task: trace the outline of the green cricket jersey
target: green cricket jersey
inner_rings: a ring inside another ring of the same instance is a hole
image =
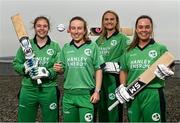
[[[50,74],[49,78],[45,78],[41,79],[43,82],[42,87],[55,86],[57,85],[56,81],[57,77],[57,73],[54,71],[53,66],[54,64],[57,60],[57,53],[61,52],[61,50],[59,44],[53,41],[52,42],[50,38],[48,35],[48,40],[45,46],[44,46],[40,48],[37,44],[36,38],[32,39],[30,39],[31,45],[36,58],[39,59],[39,66],[42,67],[46,67]],[[37,84],[36,80],[32,80],[29,75],[25,74],[24,69],[24,62],[26,61],[25,58],[24,54],[22,50],[22,48],[19,48],[15,57],[13,61],[13,67],[17,73],[18,71],[18,73],[23,76],[22,85],[31,86],[33,86],[36,82]]]
[[[124,71],[127,71],[128,73],[127,83],[128,85],[132,82],[142,73],[152,64],[164,53],[168,50],[167,49],[164,45],[162,45],[156,42],[152,39],[148,45],[143,48],[143,49],[137,46],[133,49],[129,51],[124,54],[122,60],[123,58],[122,65],[121,63],[123,72]],[[165,83],[163,82],[165,81],[158,79],[156,76],[156,78],[152,80],[152,82],[147,86],[149,87],[156,88],[163,87]]]
[[[126,50],[127,44],[129,40],[129,38],[123,34],[118,32],[115,32],[111,37],[107,38],[106,39],[101,36],[96,40],[96,42],[100,49],[101,53],[102,54],[105,61],[106,62],[119,62],[120,57],[124,52]]]
[[[63,65],[64,71],[65,69],[64,74],[65,78],[64,79],[64,89],[91,89],[95,87],[95,78],[94,80],[95,71],[100,68],[100,65],[104,63],[102,56],[100,53],[100,52],[96,43],[89,41],[78,47],[77,48],[72,40],[70,43],[65,44],[60,55],[60,59]]]

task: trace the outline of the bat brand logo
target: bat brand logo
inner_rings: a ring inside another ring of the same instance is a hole
[[[85,121],[89,122],[93,120],[93,115],[90,113],[86,113],[84,117],[85,119]]]
[[[143,82],[137,81],[137,82],[130,86],[128,90],[131,94],[131,95],[138,91],[140,89],[145,85]]]
[[[47,52],[47,54],[52,56],[54,54],[54,50],[52,49],[48,49]]]

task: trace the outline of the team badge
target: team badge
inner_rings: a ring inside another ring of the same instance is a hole
[[[159,113],[156,113],[152,114],[152,120],[155,121],[159,121],[160,119],[161,118]]]
[[[91,49],[85,49],[84,51],[85,55],[90,56],[91,52],[92,53]]]
[[[157,57],[157,51],[156,50],[152,50],[150,51],[149,52],[149,57],[153,58]]]
[[[50,109],[52,110],[56,109],[57,105],[56,103],[51,103],[49,106]]]
[[[114,93],[110,93],[109,95],[109,99],[112,100],[116,99],[115,98],[115,94]]]
[[[48,55],[53,55],[54,54],[54,50],[52,49],[48,49],[47,52]]]
[[[112,40],[111,43],[112,46],[116,46],[117,44],[117,40]]]
[[[84,117],[85,119],[85,121],[89,122],[93,120],[93,115],[90,113],[86,113]]]

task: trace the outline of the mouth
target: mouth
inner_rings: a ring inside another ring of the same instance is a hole
[[[150,33],[146,32],[144,32],[142,33],[139,34],[143,37],[146,37],[150,35]]]

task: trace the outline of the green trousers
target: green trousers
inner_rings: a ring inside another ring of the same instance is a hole
[[[90,99],[91,95],[89,90],[85,89],[76,89],[72,90],[64,90],[63,101],[63,121],[66,122],[93,122],[93,120],[94,110],[93,105],[90,101]]]
[[[128,104],[128,118],[130,122],[166,122],[165,113],[165,102],[163,90],[162,88],[158,89],[150,88],[145,88],[129,103]]]
[[[19,97],[18,114],[18,122],[35,122],[36,117],[39,106],[40,106],[42,114],[42,122],[58,122],[59,110],[59,91],[57,87],[44,87],[42,88],[36,87],[22,86]]]
[[[103,75],[103,79],[102,86],[100,94],[100,100],[97,107],[98,107],[98,116],[99,122],[122,122],[123,118],[122,115],[123,117],[123,106],[120,104],[113,109],[114,110],[108,111],[108,107],[111,105],[117,100],[115,96],[115,90],[119,84],[119,75],[115,74],[110,74],[104,73]]]

